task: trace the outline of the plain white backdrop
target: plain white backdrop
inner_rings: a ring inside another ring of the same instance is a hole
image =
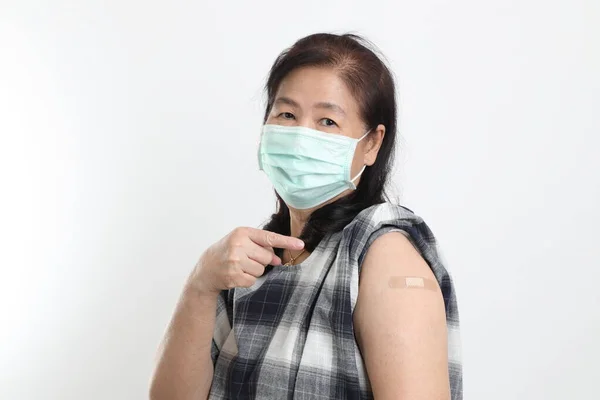
[[[274,211],[274,196],[266,177],[257,170],[256,152],[263,109],[262,84],[276,55],[300,37],[314,32],[358,32],[373,41],[387,57],[398,81],[401,139],[393,183],[401,202],[423,217],[435,233],[456,283],[462,322],[465,399],[600,399],[600,263],[599,259],[600,195],[600,4],[595,0],[492,0],[234,2],[82,1],[1,1],[0,15],[0,398],[10,400],[145,399],[157,349],[184,281],[203,249],[238,225],[258,226]]]

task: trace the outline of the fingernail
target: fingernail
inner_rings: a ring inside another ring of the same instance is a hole
[[[298,247],[303,248],[305,244],[304,243],[302,240],[298,239],[296,242]]]

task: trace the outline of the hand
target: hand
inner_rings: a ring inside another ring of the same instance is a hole
[[[263,274],[266,265],[281,265],[281,259],[275,255],[273,248],[281,248],[291,250],[300,250],[304,249],[304,243],[299,239],[253,228],[239,227],[209,248],[203,253],[191,274],[188,280],[187,286],[195,289],[204,294],[218,294],[222,290],[226,290],[236,287],[249,287],[253,285],[258,277]]]

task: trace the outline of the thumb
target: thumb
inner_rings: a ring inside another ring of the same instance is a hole
[[[271,265],[276,266],[278,266],[282,265],[282,261],[274,252],[273,255],[271,262]]]

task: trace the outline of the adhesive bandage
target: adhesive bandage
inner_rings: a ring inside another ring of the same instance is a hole
[[[421,277],[401,276],[394,276],[389,279],[388,284],[390,288],[406,289],[425,289],[434,291],[438,291],[438,286],[434,280],[426,279]]]

